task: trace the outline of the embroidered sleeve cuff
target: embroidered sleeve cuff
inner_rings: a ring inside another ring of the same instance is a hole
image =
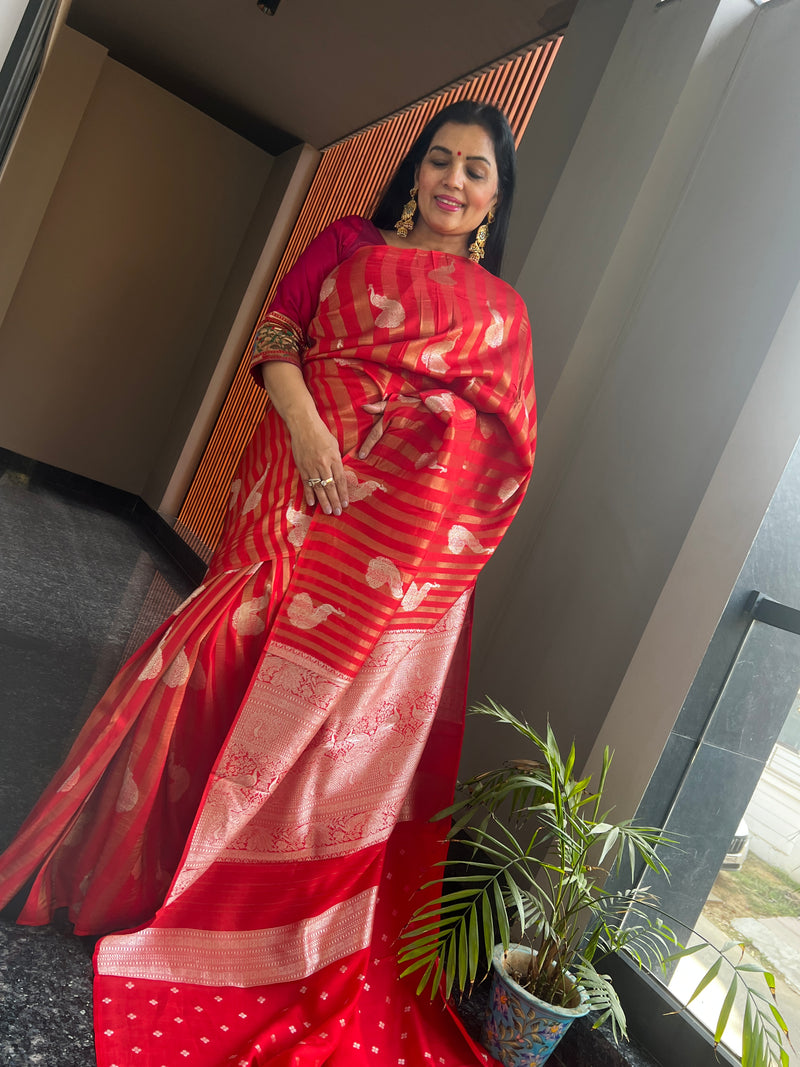
[[[301,354],[305,347],[304,340],[297,326],[289,319],[277,313],[269,313],[261,323],[255,333],[250,358],[251,370],[257,383],[262,384],[260,373],[256,373],[256,368],[265,362],[276,361],[289,362],[299,367],[301,366]]]

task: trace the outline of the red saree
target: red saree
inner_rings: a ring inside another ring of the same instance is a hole
[[[78,932],[132,931],[103,937],[96,951],[95,1028],[100,1067],[220,1067],[225,1064],[307,1067],[490,1063],[439,1005],[428,1005],[397,975],[396,943],[427,865],[441,857],[440,831],[427,820],[451,800],[462,731],[471,595],[476,577],[514,515],[531,472],[535,427],[529,333],[524,304],[511,288],[467,260],[440,253],[385,246],[371,224],[350,218],[332,226],[304,254],[261,323],[255,359],[302,359],[307,386],[340,445],[350,487],[350,506],[338,519],[305,506],[283,422],[269,409],[232,486],[231,517],[204,584],[129,662],[90,718],[68,759],[0,864],[0,901],[7,899],[39,869],[20,922],[46,923],[56,907],[67,906]],[[361,405],[385,398],[384,436],[365,461],[355,454],[374,420]]]

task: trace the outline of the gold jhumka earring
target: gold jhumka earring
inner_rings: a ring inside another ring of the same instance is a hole
[[[406,238],[414,226],[414,215],[417,209],[417,203],[415,198],[418,191],[418,187],[416,183],[410,191],[410,199],[403,208],[401,218],[395,223],[394,227],[400,237]]]
[[[485,254],[485,245],[488,237],[489,229],[489,225],[493,222],[495,217],[492,208],[488,213],[487,220],[479,226],[473,244],[469,246],[468,251],[470,260],[474,262],[480,262],[483,258]]]

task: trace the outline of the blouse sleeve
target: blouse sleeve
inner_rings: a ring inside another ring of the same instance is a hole
[[[363,243],[376,243],[376,233],[372,224],[357,216],[349,216],[333,223],[312,240],[278,285],[273,299],[262,315],[255,332],[250,359],[251,372],[257,384],[263,385],[262,376],[257,369],[262,363],[278,360],[301,366],[302,356],[307,347],[307,330],[317,310],[322,283],[335,267],[350,255]]]

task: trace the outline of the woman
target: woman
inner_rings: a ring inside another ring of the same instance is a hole
[[[86,725],[67,761],[0,864],[0,903],[36,874],[19,921],[45,924],[63,906],[79,934],[106,934],[96,948],[95,1027],[100,1067],[245,1064],[332,1065],[489,1062],[441,1011],[417,999],[395,968],[396,943],[424,869],[441,856],[440,832],[427,820],[451,799],[462,728],[472,589],[478,573],[512,519],[530,474],[535,434],[529,331],[524,305],[515,292],[474,260],[499,268],[514,182],[513,142],[503,115],[488,105],[461,102],[435,116],[414,144],[370,221],[353,217],[337,222],[316,238],[281,284],[257,331],[252,367],[273,401],[232,486],[230,519],[203,585],[125,666]]]

